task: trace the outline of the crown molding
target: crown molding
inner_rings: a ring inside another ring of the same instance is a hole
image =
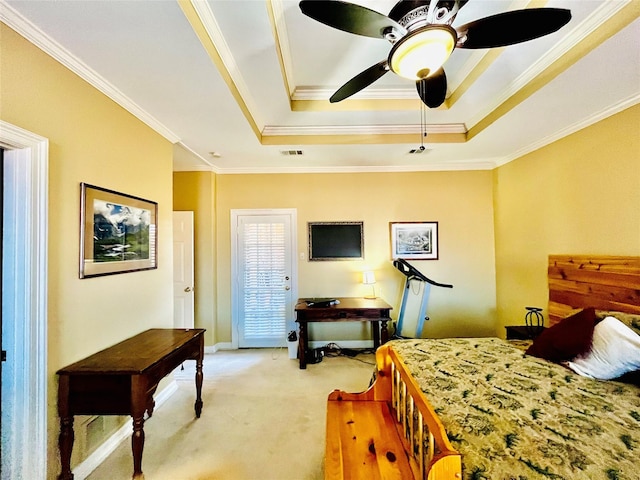
[[[212,172],[218,174],[224,173],[218,168],[213,166],[200,165],[196,166],[191,165],[189,166],[178,166],[174,165],[172,169],[173,172]]]
[[[266,126],[263,131],[263,136],[297,136],[320,135],[386,135],[421,134],[421,127],[418,125],[410,125],[368,125],[346,126]],[[426,130],[428,134],[466,134],[467,130],[464,124],[438,124],[436,125],[427,125]]]
[[[366,100],[393,99],[415,99],[416,93],[415,85],[413,88],[370,88],[359,91],[350,98]],[[311,100],[328,101],[335,91],[331,89],[318,87],[303,86],[295,87],[291,100]]]
[[[267,8],[274,38],[278,57],[285,86],[285,90],[291,99],[295,93],[294,79],[292,73],[293,70],[290,44],[284,16],[284,8],[282,0],[267,0]]]
[[[64,48],[4,1],[0,1],[0,20],[47,54],[121,106],[162,136],[172,143],[179,141],[180,137],[151,115],[140,107],[132,100],[79,59]]]
[[[360,125],[356,126],[267,126],[262,134],[261,145],[343,145],[352,144],[356,145],[373,144],[401,144],[412,143],[422,135],[419,125]],[[429,136],[429,143],[465,143],[467,139],[467,131],[464,124],[442,124],[440,125],[427,125],[426,132]]]
[[[404,111],[408,110],[412,111],[419,110],[422,104],[414,88],[409,89],[403,88],[370,88],[362,90],[346,99],[340,102],[332,103],[328,100],[335,91],[329,89],[317,87],[296,87],[290,99],[291,111]],[[443,110],[449,108],[446,102],[436,109]]]
[[[323,174],[332,173],[330,174],[372,173],[401,173],[418,172],[451,171],[492,170],[497,166],[495,161],[480,160],[480,161],[446,162],[438,162],[419,165],[375,166],[357,166],[341,167],[337,166],[321,167],[308,166],[292,167],[270,167],[226,168],[220,169],[219,174],[223,175],[234,174]]]

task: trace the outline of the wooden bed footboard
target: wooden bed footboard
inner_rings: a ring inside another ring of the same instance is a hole
[[[390,346],[384,344],[376,352],[377,373],[375,382],[367,391],[360,393],[350,393],[336,390],[329,394],[327,412],[327,426],[325,468],[325,479],[386,479],[454,480],[461,479],[461,456],[450,444],[443,425],[401,360]]]

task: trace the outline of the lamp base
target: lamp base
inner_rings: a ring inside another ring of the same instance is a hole
[[[373,299],[377,298],[375,292],[375,282],[368,283],[371,284],[372,290],[372,294],[370,295],[365,295],[364,298],[367,299]]]

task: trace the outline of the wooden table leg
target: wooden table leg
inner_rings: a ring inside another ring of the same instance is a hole
[[[203,382],[203,355],[201,354],[196,360],[196,372],[195,376],[196,392],[196,400],[194,405],[196,417],[200,418],[202,410],[203,404],[201,395]]]
[[[380,345],[380,321],[372,321],[371,324],[374,350],[378,348]]]
[[[387,343],[389,339],[388,328],[387,326],[388,320],[383,320],[379,323],[381,323],[381,343],[383,344]]]
[[[299,368],[302,369],[306,369],[306,359],[307,347],[308,339],[307,326],[306,322],[299,322],[299,342],[298,346]]]
[[[74,476],[71,470],[70,464],[71,456],[74,440],[74,433],[73,426],[74,420],[73,416],[68,416],[60,418],[60,425],[61,425],[59,437],[59,446],[61,462],[61,472],[57,480],[73,480]]]
[[[61,472],[57,480],[73,480],[74,476],[71,470],[70,463],[74,440],[74,432],[73,428],[74,418],[70,413],[69,404],[69,378],[66,374],[59,377],[58,392],[58,412],[60,419],[60,429],[58,442],[61,462]]]
[[[144,425],[144,414],[146,409],[147,397],[147,382],[145,377],[141,375],[134,375],[131,379],[131,414],[133,421],[132,448],[134,472],[132,478],[137,480],[144,478],[142,471],[142,458],[145,440]]]
[[[133,425],[132,446],[133,460],[134,466],[133,479],[143,478],[142,469],[142,458],[145,436],[143,428],[144,424],[144,418],[142,414],[133,418]]]

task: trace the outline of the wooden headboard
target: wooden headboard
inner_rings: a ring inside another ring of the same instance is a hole
[[[558,255],[550,255],[548,267],[549,297],[549,305],[548,310],[549,324],[553,325],[570,314],[574,309],[592,307],[601,310],[618,311],[622,312],[640,314],[640,257],[616,256]]]

